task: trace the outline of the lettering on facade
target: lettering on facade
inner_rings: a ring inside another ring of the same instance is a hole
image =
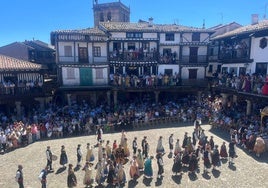
[[[86,35],[70,34],[62,34],[58,35],[58,40],[61,41],[106,41],[106,37],[104,36],[94,36]]]

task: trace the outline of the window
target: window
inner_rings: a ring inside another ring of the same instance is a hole
[[[64,46],[64,56],[67,57],[72,57],[72,46]]]
[[[103,69],[96,69],[96,79],[103,79],[104,78],[103,73]]]
[[[135,48],[135,43],[128,43],[128,50],[133,50],[134,52]]]
[[[166,33],[165,36],[165,40],[168,41],[174,41],[174,33]]]
[[[260,41],[259,47],[263,49],[267,47],[267,39],[266,38],[262,38]]]
[[[130,32],[131,33],[126,33],[126,37],[129,38],[142,38],[142,33]]]
[[[101,57],[101,47],[93,47],[93,56],[96,57]]]
[[[75,73],[74,68],[66,68],[66,79],[75,79]]]
[[[88,63],[88,49],[85,47],[79,47],[78,52],[79,50],[79,62],[84,63]]]
[[[200,39],[200,33],[193,33],[192,36],[192,41],[198,41],[199,43]]]

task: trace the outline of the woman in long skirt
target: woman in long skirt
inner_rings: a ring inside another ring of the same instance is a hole
[[[182,153],[179,153],[175,156],[174,161],[172,168],[172,172],[176,174],[177,176],[177,173],[181,173],[182,169],[181,154]]]
[[[125,138],[123,145],[122,144],[124,151],[124,157],[129,157],[130,156],[130,152],[128,146],[127,138]]]
[[[220,157],[218,147],[218,145],[216,145],[215,144],[214,149],[212,153],[212,161],[213,169],[215,169],[215,167],[220,166]]]
[[[223,159],[227,159],[228,157],[228,155],[226,145],[224,141],[222,145],[221,144],[220,153],[220,157]]]
[[[157,148],[156,149],[156,153],[164,153],[165,152],[162,142],[162,136],[160,136],[158,140]]]
[[[93,162],[95,158],[92,147],[91,147],[89,143],[87,143],[87,148],[86,161]]]
[[[116,175],[114,166],[112,162],[109,164],[109,170],[107,178],[107,183],[109,184],[113,184],[113,186],[116,182]]]
[[[138,166],[139,170],[143,170],[144,168],[144,159],[142,154],[141,149],[138,149],[137,159],[136,159]]]
[[[136,159],[138,158],[135,156],[133,156],[133,159],[132,159],[129,173],[131,178],[134,179],[139,177],[140,175],[139,171],[139,167]]]
[[[229,144],[229,164],[233,163],[234,158],[236,157],[235,144],[235,140],[233,139]]]
[[[65,166],[68,162],[68,158],[65,150],[65,146],[63,145],[62,144],[61,148],[60,163],[64,168]]]
[[[73,169],[73,165],[71,164],[69,164],[68,173],[67,180],[67,184],[68,188],[72,188],[77,186],[77,179]]]
[[[95,180],[98,185],[102,185],[103,184],[105,180],[104,171],[102,164],[102,163],[101,159],[97,164],[95,168],[96,168],[96,173]]]
[[[117,168],[117,181],[119,184],[119,185],[127,183],[126,182],[126,175],[124,169],[124,167],[122,163],[119,163],[117,166],[118,170]]]
[[[196,154],[193,152],[190,154],[189,164],[188,169],[190,173],[194,173],[198,168],[198,162]]]
[[[211,159],[210,161],[211,158],[209,150],[208,151],[207,147],[203,154],[204,168],[204,170],[205,174],[208,170],[209,169],[211,168]]]
[[[183,165],[188,165],[189,163],[190,158],[189,153],[187,149],[188,148],[185,148],[182,155],[182,161]]]
[[[83,184],[87,187],[88,187],[92,186],[93,182],[93,178],[92,171],[93,171],[92,166],[93,164],[87,161],[85,165],[82,170],[86,171],[85,172],[84,178],[83,180]]]
[[[144,177],[147,178],[152,178],[153,175],[152,162],[153,157],[151,157],[153,156],[149,157],[145,160],[144,167]]]
[[[180,144],[179,140],[180,141],[178,138],[175,145],[174,154],[175,156],[182,151]]]

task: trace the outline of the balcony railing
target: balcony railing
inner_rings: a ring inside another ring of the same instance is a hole
[[[248,49],[225,49],[225,48],[221,50],[219,56],[219,60],[230,61],[243,61],[247,59],[249,60],[250,59]]]
[[[196,56],[190,55],[191,56],[187,55],[183,55],[180,62],[183,63],[192,63],[194,64],[207,63],[207,55],[194,55]]]
[[[156,52],[144,52],[136,51],[130,52],[130,51],[128,52],[120,52],[118,53],[114,52],[110,52],[109,55],[109,60],[112,61],[157,61],[158,59],[158,53]]]

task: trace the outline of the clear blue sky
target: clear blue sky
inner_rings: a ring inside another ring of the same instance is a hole
[[[0,47],[15,42],[21,42],[34,39],[43,41],[50,44],[50,31],[69,29],[80,29],[93,27],[93,15],[92,6],[93,0],[1,0],[0,23]],[[268,6],[266,12],[264,7],[268,5],[268,0],[223,0],[219,1],[215,0],[162,0],[121,0],[121,2],[130,7],[131,13],[131,22],[136,22],[140,19],[146,20],[150,17],[154,17],[154,23],[163,24],[171,24],[175,23],[187,26],[202,27],[204,18],[207,28],[222,23],[229,23],[235,21],[243,25],[251,24],[251,14],[258,14],[261,21],[266,13],[268,19]],[[99,0],[99,3],[113,2],[119,0]]]

